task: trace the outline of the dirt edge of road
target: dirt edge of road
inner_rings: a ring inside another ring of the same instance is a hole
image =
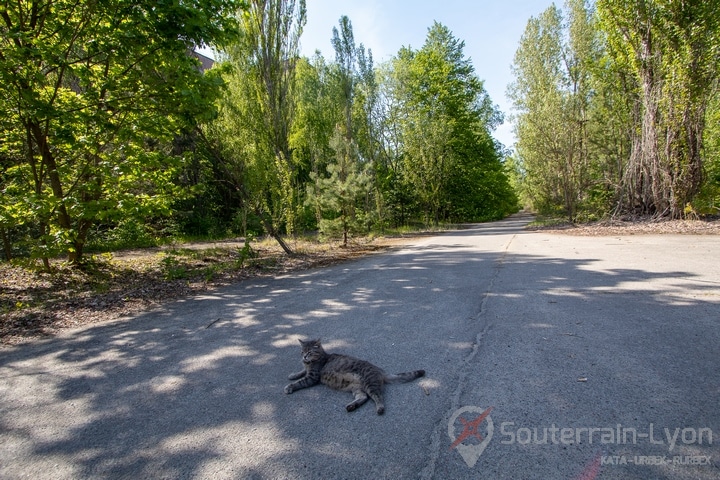
[[[188,244],[161,249],[147,249],[96,256],[88,271],[78,271],[58,262],[53,273],[42,273],[27,267],[0,263],[0,346],[16,345],[39,338],[52,336],[65,329],[131,316],[183,297],[209,291],[248,279],[280,275],[339,263],[412,243],[422,235],[381,237],[368,241],[355,242],[344,248],[337,244],[301,243],[294,245],[298,255],[289,257],[273,242],[263,242],[253,246],[252,255],[243,254],[243,242],[233,241]],[[659,234],[720,235],[720,219],[709,220],[639,221],[616,221],[587,224],[528,228],[528,230],[550,234],[590,236],[621,236]]]

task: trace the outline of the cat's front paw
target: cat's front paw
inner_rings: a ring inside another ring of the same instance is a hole
[[[292,384],[289,384],[285,386],[284,390],[285,394],[292,394],[294,390]]]

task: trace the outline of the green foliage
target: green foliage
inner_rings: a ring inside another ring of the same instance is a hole
[[[429,31],[427,43],[419,52],[404,47],[391,62],[374,68],[371,52],[356,44],[349,19],[343,17],[332,35],[336,62],[329,64],[318,54],[310,61],[300,62],[298,81],[299,103],[291,144],[308,186],[305,205],[315,213],[318,226],[325,235],[346,237],[350,233],[373,229],[382,230],[413,222],[438,224],[443,221],[477,221],[500,217],[517,210],[517,200],[500,159],[501,148],[489,134],[503,118],[492,104],[468,59],[463,54],[464,43],[454,38],[446,27],[436,23]]]
[[[171,180],[180,162],[166,147],[168,141],[196,119],[211,114],[209,107],[220,81],[214,74],[202,75],[197,61],[187,53],[195,45],[224,40],[233,33],[233,23],[226,15],[233,2],[224,0],[206,0],[198,4],[185,4],[116,0],[104,2],[24,1],[5,4],[0,24],[3,34],[0,43],[0,106],[6,114],[1,120],[0,156],[10,161],[3,164],[3,205],[1,222],[14,226],[32,223],[40,226],[39,240],[33,244],[34,255],[45,258],[65,250],[71,261],[80,262],[89,231],[96,222],[134,216],[140,218],[151,213],[167,213],[170,200],[179,194]]]
[[[243,246],[239,253],[239,258],[236,264],[240,267],[242,267],[248,259],[257,258],[257,252],[252,248],[251,243],[254,239],[254,236],[248,234],[245,238]]]
[[[591,153],[591,104],[597,91],[592,83],[591,67],[597,63],[600,53],[597,49],[597,35],[587,6],[583,0],[568,1],[568,18],[566,22],[560,9],[553,5],[536,18],[529,20],[515,56],[513,68],[515,80],[508,90],[518,112],[516,126],[518,140],[516,161],[520,162],[524,173],[523,188],[526,199],[530,200],[534,208],[542,212],[553,212],[561,209],[570,220],[574,220],[589,201],[591,188],[599,179],[593,177],[592,172],[602,170]]]
[[[102,236],[98,235],[102,243],[102,247],[114,250],[133,248],[141,248],[157,246],[157,241],[147,222],[132,218],[120,220],[117,225]]]
[[[84,252],[157,245],[165,237],[270,234],[290,253],[282,235],[319,228],[325,236],[343,236],[411,224],[473,221],[497,218],[515,210],[517,202],[491,131],[501,120],[463,51],[464,44],[440,23],[430,28],[422,50],[402,49],[391,62],[376,68],[371,52],[355,42],[350,19],[343,16],[333,34],[334,60],[299,58],[299,41],[306,18],[305,0],[205,0],[188,3],[115,0],[79,3],[60,1],[50,2],[25,1],[4,5],[0,21],[0,108],[7,113],[0,118],[0,234],[5,259],[22,254],[42,259],[47,269],[51,257],[65,253],[71,262],[81,263]],[[218,46],[219,66],[203,73],[190,53],[196,45]],[[167,277],[184,278],[186,265],[172,255],[163,262]]]
[[[356,145],[352,141],[348,141],[338,128],[331,144],[336,153],[336,162],[327,166],[328,177],[322,177],[310,174],[315,183],[308,186],[308,203],[317,212],[319,230],[322,235],[331,238],[343,237],[343,243],[347,244],[349,234],[368,230],[369,226],[363,212],[367,213],[367,209],[362,209],[362,202],[369,193],[370,183],[367,166],[363,167],[358,161],[358,154]]]
[[[161,261],[161,266],[165,280],[179,280],[188,278],[188,269],[174,254],[166,254]]]
[[[305,0],[251,0],[247,10],[239,13],[241,35],[238,41],[229,46],[226,62],[228,94],[220,101],[220,117],[207,125],[205,131],[215,151],[214,156],[222,163],[225,176],[240,192],[245,207],[251,210],[260,218],[267,233],[275,238],[289,255],[293,253],[281,237],[282,228],[292,232],[298,207],[297,170],[290,147],[290,131],[295,113],[295,68],[299,55],[299,38],[306,20]]]
[[[339,29],[334,27],[332,41],[335,51],[336,63],[328,66],[317,54],[312,64],[306,64],[301,81],[300,114],[296,127],[295,144],[308,154],[307,160],[309,182],[307,186],[305,205],[315,213],[316,222],[321,234],[327,237],[342,237],[345,245],[350,234],[368,230],[373,222],[372,182],[371,171],[374,156],[373,145],[373,135],[374,127],[370,113],[374,107],[376,86],[371,52],[366,52],[362,44],[356,46],[350,20],[344,16],[339,21]],[[305,134],[305,138],[299,137],[300,133]]]
[[[298,167],[298,178],[303,184],[309,182],[311,173],[317,175],[325,172],[326,167],[334,160],[335,154],[331,146],[331,140],[335,132],[335,125],[341,122],[341,108],[333,92],[335,86],[336,70],[333,65],[328,65],[320,54],[316,54],[312,59],[302,59],[298,62],[297,71],[297,104],[296,115],[290,139],[290,145],[293,150],[293,157]]]
[[[502,121],[502,117],[492,104],[470,61],[463,56],[464,43],[454,37],[447,27],[436,23],[429,30],[425,44],[418,52],[404,47],[393,62],[392,83],[399,111],[398,132],[401,139],[401,171],[392,177],[407,184],[422,212],[425,222],[437,224],[442,220],[463,221],[474,221],[502,216],[515,210],[517,201],[500,162],[500,146],[495,144],[489,132]]]
[[[700,192],[694,200],[691,205],[698,214],[720,215],[720,91],[716,91],[713,98],[708,106],[707,114],[704,149],[704,153],[705,181]]]
[[[524,201],[543,213],[563,212],[570,220],[594,219],[616,213],[636,213],[678,217],[695,210],[687,206],[701,191],[700,204],[713,196],[711,183],[703,183],[703,160],[712,158],[711,150],[702,145],[715,136],[706,110],[718,86],[718,53],[720,49],[720,10],[711,2],[676,2],[661,0],[599,0],[596,11],[586,0],[568,0],[564,12],[554,6],[529,21],[516,54],[514,65],[515,80],[508,91],[518,111],[516,126],[518,141],[513,165]]]
[[[720,75],[717,67],[720,48],[720,11],[715,3],[696,0],[681,2],[666,0],[599,0],[598,5],[600,27],[606,35],[611,58],[625,69],[635,82],[633,129],[623,133],[630,138],[631,145],[622,185],[621,210],[678,218],[683,216],[687,205],[701,189],[703,181],[703,143],[707,105],[716,91]]]

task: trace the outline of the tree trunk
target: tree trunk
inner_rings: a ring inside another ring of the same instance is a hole
[[[56,212],[59,226],[63,229],[68,232],[72,230],[72,219],[63,202],[65,196],[55,157],[49,147],[46,134],[37,122],[30,122],[27,126],[28,132],[32,134],[32,138],[37,146],[41,156],[43,163],[47,169],[47,173],[53,195],[60,202],[56,208]],[[70,263],[79,263],[82,253],[82,244],[78,250],[78,242],[84,242],[85,239],[73,238],[74,250],[68,250],[68,259]],[[29,144],[28,148],[33,148]]]
[[[6,260],[9,261],[12,259],[12,247],[7,231],[5,227],[0,226],[0,236],[2,237],[3,247],[5,255]]]
[[[639,113],[640,135],[633,138],[633,146],[625,178],[627,192],[628,190],[631,211],[645,215],[664,216],[670,212],[670,180],[665,157],[659,147],[659,133],[664,125],[659,103],[662,95],[662,80],[659,70],[659,53],[655,51],[651,32],[648,27],[643,33],[638,53],[640,87],[640,108]]]
[[[255,212],[261,220],[266,231],[272,238],[276,240],[286,254],[290,256],[295,256],[295,252],[288,246],[278,231],[274,227],[271,219],[268,219],[267,214],[266,216],[261,207],[256,207]]]
[[[702,159],[701,154],[703,142],[703,133],[705,126],[705,103],[696,99],[693,101],[686,101],[681,115],[674,115],[671,110],[668,132],[667,156],[671,170],[670,215],[674,218],[681,218],[685,216],[685,208],[699,191],[703,182]],[[673,101],[673,106],[678,102]]]
[[[273,237],[279,244],[285,253],[290,256],[295,256],[295,252],[291,249],[289,247],[282,238],[276,231],[272,235]]]

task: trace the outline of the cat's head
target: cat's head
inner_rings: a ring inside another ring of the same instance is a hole
[[[326,355],[319,339],[305,341],[299,340],[302,347],[302,357],[303,363],[311,363],[321,358]]]

